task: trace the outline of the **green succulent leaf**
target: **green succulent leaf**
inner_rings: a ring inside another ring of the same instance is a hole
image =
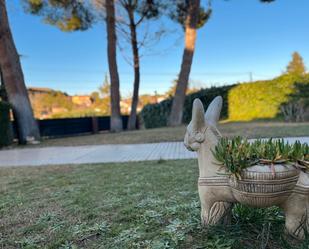
[[[226,168],[228,172],[234,175],[239,179],[241,175],[241,171],[253,165],[259,164],[272,166],[271,167],[274,174],[274,164],[292,164],[300,169],[307,170],[309,169],[309,147],[307,143],[302,144],[298,140],[294,144],[290,144],[281,139],[273,139],[271,138],[267,140],[263,139],[258,139],[251,143],[246,139],[239,136],[231,139],[225,138],[221,138],[218,144],[212,152],[218,164],[222,165]]]

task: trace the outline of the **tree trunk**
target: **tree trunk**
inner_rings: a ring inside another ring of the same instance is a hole
[[[196,31],[197,27],[199,10],[200,2],[199,0],[193,0],[189,2],[190,6],[189,7],[188,14],[186,18],[185,29],[185,48],[183,54],[181,68],[177,84],[170,115],[168,122],[168,126],[176,126],[181,125],[182,121],[183,112],[183,108],[185,100],[186,92],[188,84],[191,67],[193,59],[194,52],[196,39]]]
[[[120,109],[120,97],[119,82],[119,78],[116,57],[116,41],[115,18],[115,11],[114,0],[107,0],[106,3],[106,14],[107,36],[107,41],[108,43],[107,48],[108,58],[109,70],[111,82],[110,93],[111,91],[111,115],[110,130],[114,132],[120,132],[123,128],[122,121]]]
[[[137,109],[139,98],[140,73],[139,53],[138,48],[137,38],[136,31],[136,25],[134,19],[134,14],[133,9],[129,8],[130,9],[127,9],[129,17],[130,23],[130,28],[131,42],[133,55],[134,75],[134,85],[132,101],[131,106],[131,111],[128,123],[128,130],[132,130],[136,129],[137,115]]]
[[[34,118],[27,90],[25,85],[24,78],[19,58],[19,55],[15,46],[9,24],[6,8],[5,0],[0,0],[0,65],[3,75],[3,81],[9,102],[12,107],[15,119],[17,123],[19,143],[24,144],[34,140],[38,141],[40,137],[38,126]]]

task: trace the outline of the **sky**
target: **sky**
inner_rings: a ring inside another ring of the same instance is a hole
[[[257,0],[213,0],[213,14],[207,24],[198,31],[195,51],[190,78],[194,87],[206,87],[230,84],[252,80],[270,79],[279,75],[284,71],[294,51],[298,51],[309,66],[309,0],[278,0],[270,4],[262,4]],[[67,33],[60,30],[43,22],[42,18],[25,13],[20,4],[21,0],[7,0],[10,24],[18,51],[22,55],[21,60],[27,87],[47,87],[73,94],[88,94],[97,90],[102,83],[108,70],[106,47],[106,32],[104,22],[99,22],[87,31],[82,31]],[[150,47],[144,48],[143,55],[141,59],[141,79],[140,94],[165,93],[179,74],[184,44],[183,39],[183,31],[179,25],[165,18],[161,18],[157,21],[148,23],[148,30],[158,30],[158,27],[164,27],[167,32],[159,41]],[[122,96],[129,96],[133,90],[133,68],[127,61],[131,51],[129,46],[122,39],[120,43],[125,52],[118,51],[117,58]],[[141,34],[147,30],[145,25],[140,30]]]

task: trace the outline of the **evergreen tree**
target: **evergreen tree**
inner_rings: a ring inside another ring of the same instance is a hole
[[[287,67],[287,73],[291,74],[300,75],[304,75],[306,73],[306,69],[304,64],[303,59],[299,53],[298,52],[294,52],[292,55],[292,59]]]

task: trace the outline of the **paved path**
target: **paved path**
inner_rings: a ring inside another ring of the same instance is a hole
[[[196,157],[196,153],[187,151],[182,142],[168,142],[166,143],[138,144],[124,145],[103,145],[83,146],[61,147],[32,148],[26,149],[22,149],[4,150],[0,151],[0,167],[19,166],[35,166],[50,165],[73,164],[96,163],[119,162],[154,160],[165,159],[163,160],[178,159],[187,159]],[[303,143],[309,143],[309,137],[300,137],[296,138],[286,138],[285,141],[293,142],[298,139]]]

